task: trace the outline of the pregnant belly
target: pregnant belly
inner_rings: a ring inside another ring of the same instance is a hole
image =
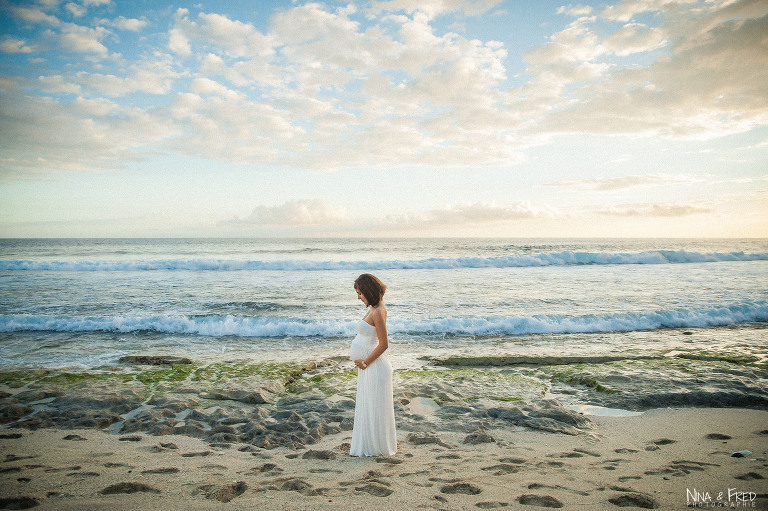
[[[372,345],[367,339],[356,339],[352,343],[350,350],[350,356],[351,360],[359,360],[367,358],[371,353],[374,349],[376,345]]]

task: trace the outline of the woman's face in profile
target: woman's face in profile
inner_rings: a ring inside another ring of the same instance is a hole
[[[356,289],[357,295],[359,300],[361,300],[365,306],[369,306],[368,302],[365,297],[360,291]]]

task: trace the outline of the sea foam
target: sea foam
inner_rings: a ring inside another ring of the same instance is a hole
[[[757,301],[735,303],[698,309],[682,309],[579,316],[551,315],[438,318],[430,320],[392,320],[388,326],[389,333],[411,336],[429,335],[480,336],[484,337],[533,334],[553,334],[619,332],[669,328],[723,326],[738,324],[768,322],[768,302]],[[0,315],[0,332],[45,331],[70,332],[90,332],[99,331],[124,333],[153,332],[220,337],[225,336],[273,338],[285,337],[337,337],[354,335],[356,322],[337,320],[307,320],[291,318],[221,315],[189,316],[185,315],[99,316],[51,316],[22,314]]]
[[[560,252],[490,257],[431,258],[411,260],[349,261],[278,260],[273,261],[259,260],[233,260],[211,259],[127,261],[60,261],[0,260],[0,271],[184,271],[304,271],[428,269],[492,268],[592,265],[632,265],[706,263],[750,261],[768,261],[768,253],[720,252],[694,252],[682,250],[672,251],[659,250],[630,253],[564,251]]]

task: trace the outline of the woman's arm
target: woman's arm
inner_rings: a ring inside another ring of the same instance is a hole
[[[356,364],[359,368],[364,369],[373,362],[383,353],[388,349],[388,335],[386,323],[386,309],[382,306],[381,308],[375,309],[371,315],[379,342],[377,346],[368,357],[359,364],[358,364],[356,360]]]

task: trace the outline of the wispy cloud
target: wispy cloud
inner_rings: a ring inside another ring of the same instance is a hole
[[[387,226],[406,227],[474,225],[544,217],[551,218],[559,214],[555,209],[547,206],[541,207],[535,207],[523,200],[506,205],[497,205],[493,203],[485,203],[481,202],[456,204],[439,209],[430,210],[423,212],[387,216],[383,221]]]
[[[389,232],[393,229],[403,229],[407,230],[420,229],[427,233],[429,229],[438,228],[471,226],[541,218],[554,218],[562,215],[557,209],[547,206],[537,207],[522,201],[501,205],[480,202],[449,205],[442,208],[401,214],[356,218],[345,208],[320,199],[291,200],[276,206],[256,206],[248,216],[243,218],[236,217],[220,223],[230,227],[249,227],[266,228],[280,226],[313,227],[317,228],[332,227],[345,227],[353,231],[370,233]]]
[[[264,227],[275,226],[322,226],[342,224],[349,222],[349,216],[345,209],[318,199],[306,199],[289,201],[277,206],[257,206],[248,217],[242,219],[238,218],[232,219],[225,223],[235,225],[260,226]]]
[[[502,0],[421,0],[417,3],[410,0],[373,0],[370,5],[369,10],[374,13],[403,11],[408,13],[421,12],[433,17],[447,13],[459,11],[468,16],[475,16],[489,11],[504,1]]]
[[[683,217],[694,215],[712,213],[716,211],[710,207],[694,204],[672,203],[659,203],[655,204],[626,205],[603,208],[596,211],[597,214],[601,215],[627,217]]]
[[[598,191],[614,191],[637,187],[658,186],[676,184],[689,184],[695,182],[696,178],[684,175],[678,176],[659,174],[653,175],[637,175],[609,178],[593,179],[547,183],[542,186],[557,187],[574,187]]]

